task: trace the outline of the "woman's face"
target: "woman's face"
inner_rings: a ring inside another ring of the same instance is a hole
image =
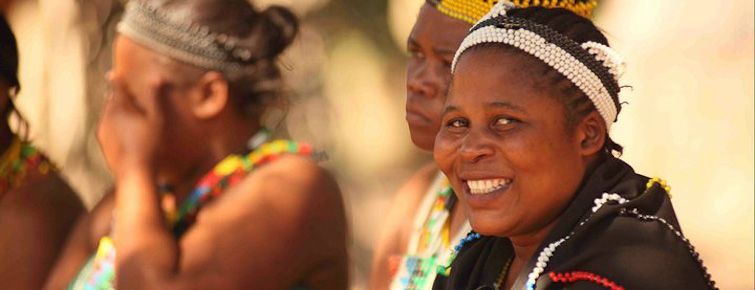
[[[473,228],[481,234],[511,237],[533,233],[550,225],[568,204],[583,178],[586,166],[580,149],[581,133],[567,127],[564,107],[552,94],[553,89],[536,74],[535,69],[525,63],[524,56],[503,51],[494,47],[477,47],[465,53],[459,61],[442,117],[442,124],[435,143],[434,156],[442,171],[448,176],[456,193],[466,208]]]
[[[132,97],[136,104],[144,103],[143,98],[166,98],[164,107],[161,111],[166,124],[166,128],[154,128],[160,131],[157,166],[160,177],[169,180],[179,179],[186,169],[191,167],[196,157],[201,155],[201,143],[195,141],[201,139],[201,130],[196,119],[191,112],[189,94],[195,93],[190,83],[178,81],[179,77],[171,74],[166,70],[167,59],[123,36],[118,36],[114,44],[114,54],[113,67],[110,73],[110,81],[119,84],[113,89],[120,89],[125,94]]]
[[[444,15],[428,4],[424,4],[421,9],[418,18],[408,39],[408,50],[411,56],[407,66],[407,83],[406,118],[409,127],[412,140],[415,145],[424,150],[431,151],[440,122],[440,114],[450,80],[450,66],[456,51],[471,25],[465,22]]]

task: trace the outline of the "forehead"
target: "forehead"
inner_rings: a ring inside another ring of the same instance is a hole
[[[418,16],[409,38],[423,45],[430,45],[434,47],[445,48],[455,51],[458,47],[465,36],[471,24],[460,20],[449,17],[443,14],[429,4],[425,3],[421,8]]]
[[[478,104],[495,101],[505,101],[511,103],[519,103],[523,105],[553,101],[557,99],[551,96],[552,92],[544,82],[544,78],[537,76],[539,72],[525,56],[519,53],[515,53],[492,45],[484,45],[471,48],[463,54],[460,58],[453,76],[451,91],[448,100],[448,104],[459,105],[459,103]]]

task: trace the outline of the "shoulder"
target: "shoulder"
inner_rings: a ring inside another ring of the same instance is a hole
[[[582,237],[571,241],[579,245],[567,246],[567,253],[574,253],[574,258],[563,264],[562,270],[565,274],[574,269],[585,270],[610,280],[628,289],[707,289],[708,275],[691,242],[685,238],[676,224],[661,217],[647,215],[621,214],[597,224]]]
[[[35,172],[30,174],[18,188],[12,190],[5,195],[0,203],[0,210],[4,215],[16,213],[24,215],[26,221],[34,223],[49,223],[54,226],[59,226],[63,224],[70,225],[78,216],[84,212],[84,208],[78,196],[58,174],[54,172],[46,174],[40,174]]]
[[[413,217],[416,212],[416,210],[434,183],[440,173],[438,169],[434,164],[431,163],[424,166],[410,177],[399,189],[396,193],[394,199],[394,208],[402,209],[402,213],[408,218]]]
[[[215,203],[206,209],[202,214],[206,218],[212,215],[222,217],[227,221],[235,220],[253,227],[254,223],[245,222],[251,219],[260,219],[269,220],[282,230],[291,229],[291,233],[303,234],[307,232],[300,230],[319,222],[328,222],[333,226],[345,228],[345,215],[340,190],[334,178],[326,171],[309,158],[295,155],[284,155],[277,160],[259,168],[246,176],[241,182],[229,189],[227,193]]]

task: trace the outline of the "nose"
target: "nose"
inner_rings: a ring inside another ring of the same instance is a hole
[[[437,95],[437,89],[434,83],[432,74],[428,64],[426,63],[420,63],[422,64],[409,65],[407,77],[407,89],[411,94],[423,96],[427,98],[431,98]]]
[[[487,136],[483,130],[472,130],[465,136],[459,149],[459,153],[463,160],[467,162],[474,163],[480,162],[482,160],[493,155],[495,151],[494,152],[493,140]]]

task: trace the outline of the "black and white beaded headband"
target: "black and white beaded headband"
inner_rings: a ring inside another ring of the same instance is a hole
[[[503,43],[517,48],[541,60],[573,82],[577,87],[587,95],[605,121],[608,129],[616,119],[620,109],[619,96],[620,89],[618,82],[623,69],[624,62],[619,55],[607,46],[594,42],[588,42],[580,44],[547,26],[523,19],[507,16],[506,12],[515,7],[503,1],[497,5],[473,27],[463,41],[454,58],[452,66],[452,73],[455,69],[459,58],[469,48],[486,43]]]
[[[211,31],[208,27],[189,22],[176,19],[158,8],[149,4],[145,1],[139,0],[131,0],[126,4],[124,16],[117,26],[117,31],[133,40],[158,52],[173,58],[202,68],[224,72],[237,69],[244,65],[253,63],[252,54],[249,49],[238,47],[239,40],[234,37]]]

